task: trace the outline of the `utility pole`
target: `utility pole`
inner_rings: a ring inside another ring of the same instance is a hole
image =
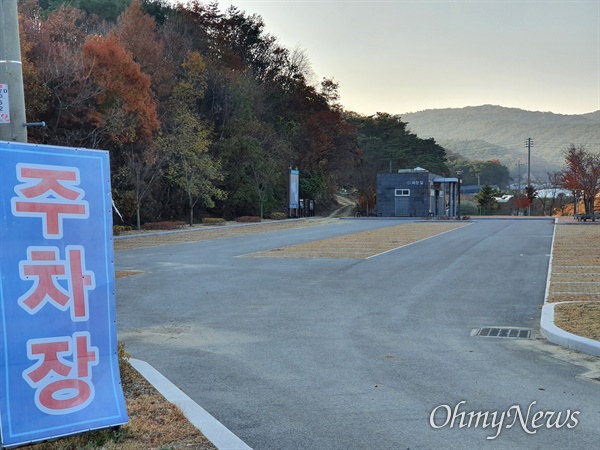
[[[17,0],[0,0],[0,140],[23,142],[27,142],[27,136],[23,81],[18,18],[17,5]]]
[[[517,161],[518,171],[518,194],[520,197],[521,191],[521,160],[520,157]]]
[[[533,142],[531,138],[527,138],[526,141],[526,146],[528,150],[527,172],[527,186],[530,187],[531,185],[530,179],[531,153],[531,147]],[[528,205],[528,216],[531,216],[531,205]]]

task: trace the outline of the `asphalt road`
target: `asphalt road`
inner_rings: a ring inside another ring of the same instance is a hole
[[[368,260],[340,259],[286,259],[242,257],[248,253],[401,223],[396,221],[350,220],[335,224],[194,243],[116,252],[116,270],[141,270],[146,273],[117,280],[118,335],[132,356],[152,365],[254,449],[364,449],[503,448],[594,449],[600,441],[600,383],[591,378],[600,377],[600,359],[577,355],[538,339],[518,340],[470,336],[473,329],[489,326],[538,328],[554,227],[551,221],[507,220],[482,221]],[[464,411],[463,428],[447,414],[458,406],[457,413]],[[477,421],[468,412],[489,412],[488,421]]]

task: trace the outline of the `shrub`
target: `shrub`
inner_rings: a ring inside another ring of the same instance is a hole
[[[142,227],[145,230],[170,230],[183,228],[186,224],[185,222],[175,221],[164,221],[162,222],[145,223]]]
[[[202,221],[203,224],[212,225],[224,225],[226,222],[227,221],[223,218],[203,218]]]
[[[133,371],[135,370],[129,363],[130,355],[125,349],[125,345],[123,341],[118,341],[117,349],[118,361],[122,381],[130,381],[133,375]]]
[[[261,222],[261,218],[258,216],[242,216],[235,219],[236,222],[245,223],[252,223]]]
[[[113,235],[119,235],[124,232],[129,231],[130,231],[134,228],[133,227],[125,225],[114,225],[113,228]]]
[[[283,220],[288,218],[287,214],[282,212],[274,212],[270,214],[270,219],[275,220]]]
[[[466,200],[463,200],[461,203],[460,210],[461,214],[468,215],[477,215],[478,213],[478,208],[476,204],[474,202]]]

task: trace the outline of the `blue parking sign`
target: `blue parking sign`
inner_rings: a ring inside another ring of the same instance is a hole
[[[116,333],[111,195],[108,153],[103,151],[4,142],[0,141],[0,411],[2,446],[10,447],[127,423],[127,415],[119,374]]]

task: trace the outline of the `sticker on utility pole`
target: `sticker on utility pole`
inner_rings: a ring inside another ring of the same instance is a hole
[[[9,92],[7,84],[0,84],[0,124],[5,123],[10,123],[9,97]]]

